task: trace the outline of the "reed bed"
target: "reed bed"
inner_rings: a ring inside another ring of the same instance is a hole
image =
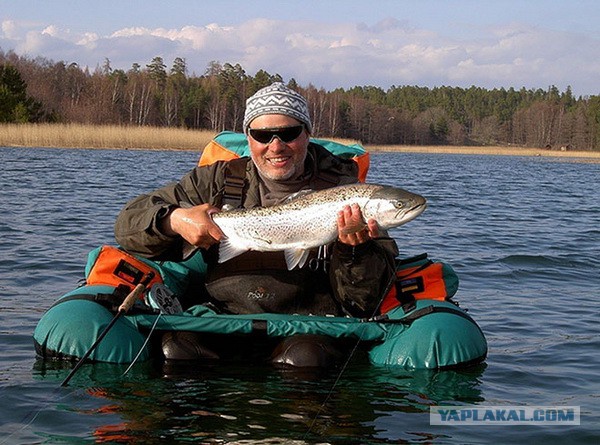
[[[217,133],[206,130],[191,130],[180,128],[150,127],[109,125],[105,126],[78,124],[0,124],[0,146],[25,147],[132,149],[182,150],[201,151]],[[414,146],[392,145],[366,145],[366,149],[371,152],[386,151],[412,153],[439,153],[538,156],[545,156],[600,159],[600,151],[562,151],[520,147],[490,146]],[[358,141],[345,139],[332,139],[338,142],[348,144],[355,143]]]
[[[89,148],[186,150],[201,151],[208,142],[215,136],[214,132],[209,131],[189,130],[181,128],[165,128],[142,126],[125,126],[109,125],[105,126],[78,124],[0,124],[0,146],[46,147],[61,148]]]
[[[600,151],[564,151],[522,147],[508,146],[416,146],[394,145],[369,145],[367,148],[369,152],[387,152],[420,153],[443,154],[493,155],[530,156],[560,157],[571,158],[591,158],[600,160]]]

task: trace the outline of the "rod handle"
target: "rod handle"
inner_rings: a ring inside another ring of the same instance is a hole
[[[155,277],[155,273],[151,271],[146,274],[142,280],[127,296],[119,307],[118,310],[119,313],[123,312],[125,313],[129,311],[136,301],[144,291],[149,283]]]

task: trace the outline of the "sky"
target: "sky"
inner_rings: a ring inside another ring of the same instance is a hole
[[[285,81],[295,79],[298,84],[331,90],[339,87],[376,86],[386,90],[392,86],[413,85],[432,88],[438,86],[530,89],[558,87],[561,92],[570,87],[576,96],[600,95],[600,0],[278,0],[93,0],[0,0],[0,49],[5,52],[11,50],[22,56],[74,63],[92,70],[109,60],[112,68],[128,70],[135,62],[143,67],[159,55],[170,70],[175,57],[185,58],[189,75],[203,75],[211,62],[238,64],[252,77],[259,70],[281,75]]]

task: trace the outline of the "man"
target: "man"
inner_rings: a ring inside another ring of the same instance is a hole
[[[218,244],[224,235],[210,217],[225,204],[246,208],[273,205],[302,190],[316,190],[358,182],[358,168],[355,162],[334,156],[324,148],[309,141],[312,125],[305,98],[282,83],[275,83],[260,90],[247,100],[243,125],[252,157],[195,168],[180,181],[130,201],[118,216],[115,228],[116,239],[122,247],[133,253],[153,259],[178,260],[183,258],[186,245],[200,248],[208,267],[206,278],[207,300],[225,313],[272,313],[368,316],[374,315],[385,287],[394,273],[394,258],[398,251],[392,239],[381,236],[376,220],[368,220],[366,228],[358,205],[347,206],[338,216],[338,240],[330,247],[331,255],[314,255],[304,268],[287,270],[283,252],[248,252],[223,263],[218,263]],[[329,363],[336,349],[329,338],[296,336],[285,341],[273,358],[274,362],[302,366],[321,366]],[[166,358],[191,358],[195,356],[219,356],[218,352],[206,350],[201,344],[201,338],[195,338],[200,345],[189,354],[177,349],[177,340],[172,334],[162,345]],[[231,200],[231,184],[238,185]],[[294,348],[302,351],[294,354]]]

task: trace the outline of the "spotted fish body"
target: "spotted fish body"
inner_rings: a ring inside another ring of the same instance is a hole
[[[332,242],[337,238],[337,215],[346,205],[359,204],[365,220],[374,218],[384,230],[399,226],[417,217],[426,207],[426,200],[422,196],[397,188],[374,184],[351,184],[303,194],[278,205],[245,210],[241,209],[218,213],[213,216],[214,221],[227,237],[221,241],[219,248],[219,262],[224,262],[248,250],[263,251],[284,251],[288,268],[301,267],[306,260],[310,249]]]

